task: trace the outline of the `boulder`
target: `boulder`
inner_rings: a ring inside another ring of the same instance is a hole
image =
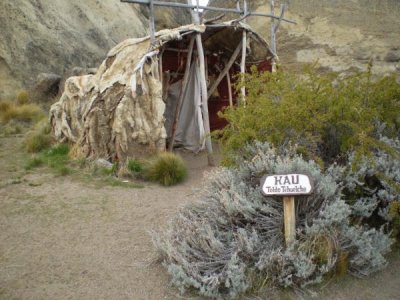
[[[50,73],[40,73],[37,78],[36,82],[30,92],[31,98],[35,101],[46,102],[56,97],[59,91],[60,84],[61,80],[61,76],[56,74]]]
[[[400,61],[400,50],[390,50],[386,55],[384,59],[386,62],[395,63]]]

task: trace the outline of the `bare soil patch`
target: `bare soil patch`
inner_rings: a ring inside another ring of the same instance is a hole
[[[205,172],[211,170],[207,165],[206,156],[182,154],[189,167],[189,179],[181,185],[168,188],[146,183],[143,188],[131,188],[102,185],[87,181],[76,175],[57,176],[45,167],[26,172],[23,167],[28,156],[20,150],[22,137],[0,138],[0,299],[179,299],[177,290],[169,285],[169,276],[160,264],[154,262],[155,255],[149,230],[165,226],[180,206],[195,200],[197,192]],[[400,280],[397,271],[400,267],[400,255],[397,247],[390,258],[391,265],[385,270],[363,280],[347,277],[337,280],[332,280],[318,288],[323,299],[400,299]],[[300,297],[292,292],[272,291],[272,299],[292,299]],[[309,299],[307,294],[302,296]]]

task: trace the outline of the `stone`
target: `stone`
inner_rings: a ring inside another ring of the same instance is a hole
[[[96,160],[95,159],[94,163],[96,166],[105,168],[109,170],[111,170],[113,168],[113,164],[110,162],[104,159],[101,158]]]
[[[394,62],[399,62],[400,60],[400,50],[392,50],[388,52],[385,57],[384,60],[387,62],[393,63]]]
[[[30,91],[31,98],[35,101],[46,102],[50,99],[52,99],[58,94],[61,77],[60,75],[51,73],[40,73],[37,78],[36,82],[33,87]]]

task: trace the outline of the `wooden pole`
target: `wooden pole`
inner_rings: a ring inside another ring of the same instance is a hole
[[[275,20],[273,17],[271,20],[271,51],[273,52],[272,67],[272,72],[276,72],[276,35],[275,24]],[[270,0],[270,2],[271,14],[274,15],[275,8],[275,4],[274,0]]]
[[[242,49],[242,43],[240,43],[234,51],[231,57],[226,65],[213,84],[210,88],[208,92],[208,96],[212,95],[222,80],[226,75],[229,71],[239,54]]]
[[[174,143],[176,135],[177,126],[179,121],[181,109],[182,109],[183,101],[185,95],[187,90],[188,80],[189,79],[191,63],[195,37],[193,36],[190,40],[189,45],[186,63],[186,66],[184,76],[182,81],[182,85],[179,96],[175,111],[175,115],[173,125],[172,127],[171,138],[169,145],[169,151],[173,150]]]
[[[153,46],[156,40],[155,39],[155,26],[154,11],[154,7],[153,0],[149,0],[149,5],[150,15],[149,19],[150,25],[150,35],[151,45]]]
[[[246,95],[246,90],[244,84],[244,76],[246,72],[246,66],[245,68],[247,49],[247,32],[244,28],[243,30],[242,43],[242,55],[240,69],[241,67],[241,81],[242,85],[241,90],[241,102],[244,104],[246,101],[245,97]],[[247,13],[247,2],[248,1],[244,0],[244,7],[243,12],[244,10],[244,17]]]
[[[229,71],[226,76],[228,89],[228,94],[229,104],[231,108],[233,105],[232,89],[230,77]]]
[[[295,222],[296,224],[295,217],[295,200],[294,196],[286,196],[288,197],[283,197],[284,219],[284,223],[285,241],[287,246],[289,246],[295,239]]]
[[[237,8],[222,8],[209,6],[193,5],[190,1],[190,4],[186,4],[171,2],[167,2],[152,0],[154,6],[158,6],[175,8],[194,9],[200,9],[208,11],[215,11],[225,13],[232,13],[243,14],[243,11]],[[279,16],[273,16],[269,14],[251,12],[247,12],[247,16],[258,16],[279,19]],[[148,5],[150,0],[120,0],[121,2]],[[281,20],[292,24],[296,24],[295,21],[284,19]]]
[[[213,156],[213,153],[211,137],[209,116],[208,107],[208,102],[207,85],[205,71],[206,70],[205,63],[204,51],[202,43],[201,34],[197,32],[195,36],[196,42],[197,52],[198,58],[200,78],[199,77],[200,85],[202,102],[202,106],[203,119],[205,135],[205,142],[208,154],[208,166],[214,166],[215,164]],[[191,12],[193,21],[196,25],[200,23],[199,13],[198,11],[194,12],[193,9]],[[191,4],[191,0],[187,0],[187,4]]]
[[[214,166],[215,164],[213,156],[213,152],[211,138],[210,125],[208,107],[208,103],[207,86],[205,72],[205,66],[204,53],[201,38],[201,34],[197,33],[196,36],[196,41],[198,57],[200,73],[201,94],[202,98],[202,108],[204,125],[205,135],[205,141],[208,154],[208,166]]]

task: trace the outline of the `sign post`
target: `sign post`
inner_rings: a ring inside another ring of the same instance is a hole
[[[295,232],[296,230],[295,226],[296,222],[295,215],[295,195],[308,195],[312,193],[313,187],[312,182],[308,176],[304,174],[281,174],[277,175],[269,175],[262,178],[261,183],[262,193],[267,196],[283,196],[284,222],[285,241],[287,246],[291,244],[295,239]]]

